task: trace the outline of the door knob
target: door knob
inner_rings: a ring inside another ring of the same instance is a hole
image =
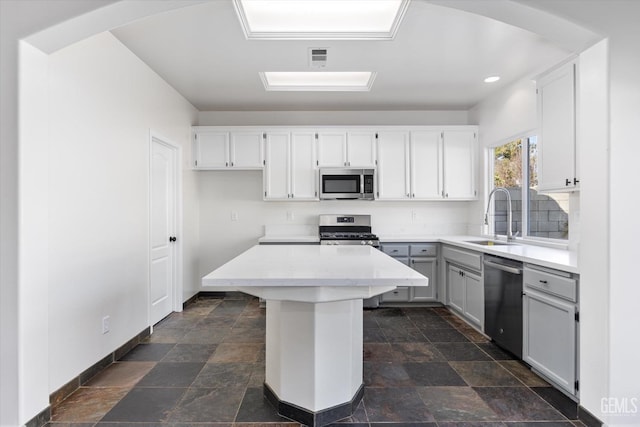
[[[177,238],[174,236],[170,236],[169,239],[170,242],[176,242]]]

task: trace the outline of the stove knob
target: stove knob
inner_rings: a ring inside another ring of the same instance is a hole
[[[373,246],[373,241],[369,240],[367,243],[367,245]]]
[[[366,242],[365,241],[361,241],[360,244],[362,245],[366,245]]]

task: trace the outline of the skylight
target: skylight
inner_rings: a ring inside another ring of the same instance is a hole
[[[247,38],[268,39],[393,39],[406,10],[410,0],[234,0],[234,5]]]
[[[369,72],[261,72],[260,75],[267,91],[369,91],[375,77],[375,73]]]

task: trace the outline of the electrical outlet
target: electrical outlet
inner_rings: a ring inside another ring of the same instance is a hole
[[[110,316],[104,316],[102,319],[102,334],[105,334],[109,332],[110,330]]]
[[[237,222],[238,220],[238,212],[236,211],[232,211],[231,214],[231,221],[233,222]]]
[[[294,218],[294,213],[291,211],[287,211],[286,213],[286,217],[288,221],[292,221]]]

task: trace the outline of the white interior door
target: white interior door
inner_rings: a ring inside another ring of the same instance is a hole
[[[173,311],[176,280],[176,254],[177,178],[177,149],[164,143],[157,138],[151,137],[150,190],[150,320],[152,326]]]

